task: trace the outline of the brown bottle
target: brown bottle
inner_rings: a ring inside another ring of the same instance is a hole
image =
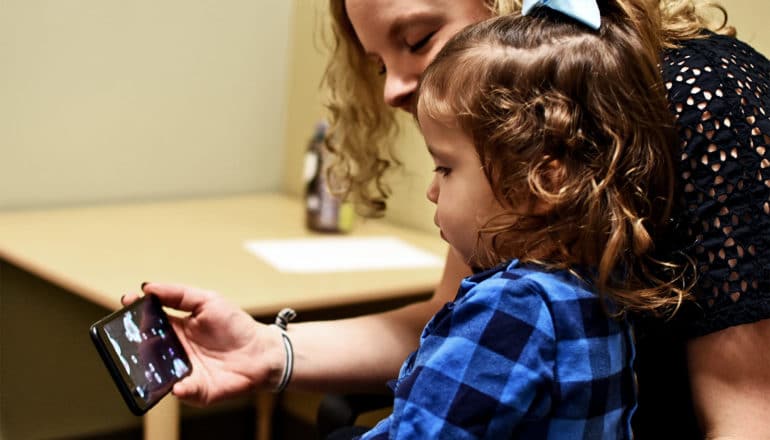
[[[305,193],[306,225],[308,229],[320,232],[346,232],[350,230],[352,221],[352,207],[346,203],[341,203],[339,199],[330,192],[326,177],[326,160],[328,153],[323,145],[328,125],[324,122],[319,122],[316,127],[307,149],[304,166]]]

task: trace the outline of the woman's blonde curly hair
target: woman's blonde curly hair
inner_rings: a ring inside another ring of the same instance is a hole
[[[359,213],[366,216],[378,216],[384,213],[390,190],[385,178],[386,172],[400,165],[394,147],[397,130],[395,111],[384,102],[382,95],[384,80],[379,73],[379,66],[366,56],[346,13],[344,0],[330,0],[331,25],[330,56],[322,82],[329,93],[326,104],[330,125],[326,145],[335,158],[328,171],[335,192],[354,202]],[[702,37],[703,28],[730,35],[735,35],[735,30],[727,25],[727,12],[716,3],[699,0],[622,0],[621,3],[637,5],[644,4],[651,11],[659,10],[659,15],[651,14],[644,24],[647,31],[641,33],[658,40],[657,45],[662,48],[676,47],[678,41]],[[485,0],[493,15],[505,15],[520,12],[522,0]],[[724,20],[719,26],[712,26],[702,13],[706,6],[721,10]]]

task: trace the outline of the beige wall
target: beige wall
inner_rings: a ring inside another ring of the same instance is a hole
[[[290,65],[288,75],[288,86],[286,107],[287,115],[285,141],[285,168],[283,174],[283,188],[290,193],[299,195],[303,192],[302,171],[304,153],[316,123],[324,118],[325,113],[322,104],[322,95],[320,83],[325,67],[327,49],[324,40],[325,25],[327,21],[327,9],[325,0],[294,0],[294,12],[291,23],[292,31],[289,44],[290,56]]]
[[[281,188],[282,179],[290,24],[293,2],[281,0],[0,0],[0,209],[65,205],[229,193]],[[0,261],[0,439],[61,438],[138,426],[142,421],[128,412],[87,337],[87,327],[108,311]]]
[[[280,188],[283,156],[289,25],[292,3],[284,0],[162,0],[1,0],[0,9],[0,208],[28,207],[240,192]]]
[[[767,32],[768,20],[770,20],[770,2],[754,0],[722,0],[721,3],[728,11],[728,19],[730,24],[736,27],[738,34],[738,38],[750,44],[760,52],[766,56],[770,56],[770,34]]]

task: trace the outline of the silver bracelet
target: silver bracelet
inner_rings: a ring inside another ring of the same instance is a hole
[[[293,371],[294,356],[292,343],[286,331],[288,323],[296,317],[296,312],[290,308],[284,308],[276,316],[275,321],[272,325],[278,327],[281,332],[285,352],[286,360],[282,376],[277,386],[273,391],[275,393],[281,393],[287,386],[291,378]]]

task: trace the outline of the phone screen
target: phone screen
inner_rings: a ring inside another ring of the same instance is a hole
[[[191,372],[191,365],[187,356],[157,298],[152,295],[147,295],[133,304],[93,324],[90,331],[93,340],[131,410],[136,414],[143,414],[171,390],[173,384]]]

